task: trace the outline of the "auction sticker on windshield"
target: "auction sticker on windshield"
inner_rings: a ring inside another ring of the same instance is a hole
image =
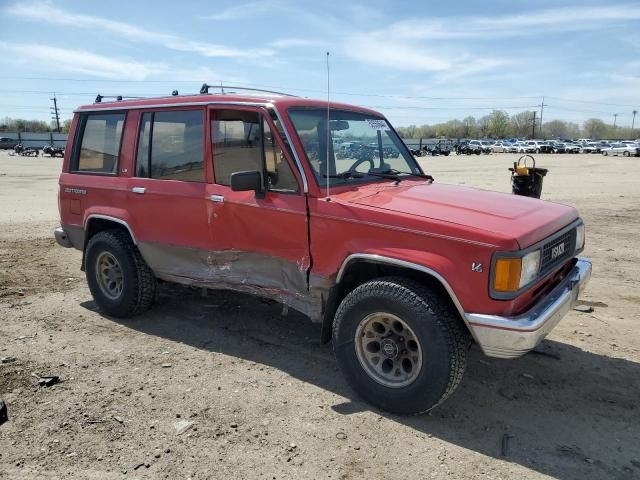
[[[371,128],[375,130],[389,130],[389,128],[386,122],[386,121],[379,119],[366,119],[366,121]]]

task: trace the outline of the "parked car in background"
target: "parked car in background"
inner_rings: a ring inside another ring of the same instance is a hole
[[[20,144],[19,143],[18,141],[7,137],[0,137],[0,149],[5,150],[11,149],[15,149],[16,145]]]
[[[552,149],[553,153],[566,153],[566,145],[563,143],[559,142],[555,142],[552,146]]]
[[[586,143],[584,144],[583,144],[581,149],[581,153],[600,153],[600,146],[594,143]]]
[[[572,143],[565,143],[565,148],[567,153],[580,153],[581,147],[579,144],[571,142]]]
[[[516,152],[519,153],[536,153],[536,149],[535,145],[531,145],[531,142],[518,142],[516,145]]]
[[[462,141],[455,145],[455,151],[457,155],[464,154],[470,155],[475,154],[479,155],[481,153],[481,149],[480,145],[476,144],[471,144],[471,142],[467,140]]]
[[[507,144],[507,150],[505,150],[509,153],[517,153],[518,151],[518,146],[519,142],[512,142]]]
[[[470,140],[469,145],[474,147],[480,150],[481,152],[486,154],[491,153],[491,143],[487,141],[475,140]]]
[[[530,146],[534,146],[534,152],[537,153],[552,153],[553,151],[552,146],[546,142],[544,141],[536,140],[532,140],[525,143]]]
[[[509,145],[506,142],[498,141],[491,146],[491,150],[494,152],[499,152],[501,153],[508,152]]]
[[[619,143],[614,143],[608,147],[602,148],[601,153],[605,156],[611,155],[636,156],[640,156],[640,144],[632,143],[634,144],[626,144],[621,142]]]

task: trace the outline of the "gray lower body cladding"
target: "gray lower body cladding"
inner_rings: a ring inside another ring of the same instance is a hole
[[[307,280],[308,272],[304,262],[294,262],[261,253],[234,250],[214,251],[141,242],[137,245],[143,257],[156,276],[160,279],[182,284],[218,289],[225,289],[247,293],[275,300],[289,306],[308,316],[314,321],[321,321],[326,297],[331,285],[321,277],[313,276]]]

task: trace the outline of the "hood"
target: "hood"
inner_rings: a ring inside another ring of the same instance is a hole
[[[465,226],[486,231],[499,236],[514,238],[522,249],[545,238],[578,218],[577,210],[569,206],[526,197],[459,186],[424,182],[405,181],[397,186],[374,184],[358,189],[358,193],[353,192],[342,200],[351,203]]]

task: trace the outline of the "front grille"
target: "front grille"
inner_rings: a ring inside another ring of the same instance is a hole
[[[543,246],[541,260],[540,273],[544,274],[556,266],[562,263],[567,259],[572,257],[575,249],[576,235],[576,229],[574,228],[559,237],[552,239]]]

